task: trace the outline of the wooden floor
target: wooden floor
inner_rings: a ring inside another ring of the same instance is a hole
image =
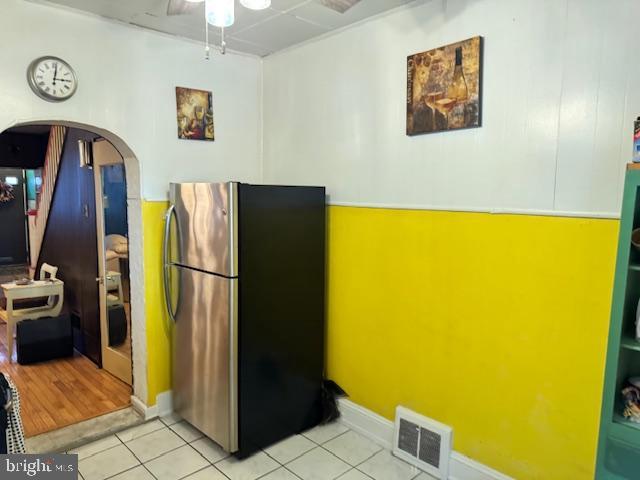
[[[100,369],[87,358],[78,354],[72,358],[56,360],[28,366],[19,365],[16,361],[15,344],[13,363],[8,362],[6,344],[6,324],[0,321],[0,372],[10,375],[20,392],[22,419],[27,437],[53,430],[130,406],[131,388],[102,369]]]

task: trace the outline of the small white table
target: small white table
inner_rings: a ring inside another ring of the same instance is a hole
[[[58,279],[53,280],[38,280],[26,285],[18,285],[14,282],[2,284],[0,286],[7,301],[6,310],[0,309],[0,319],[4,320],[7,324],[7,331],[6,335],[8,354],[10,363],[12,360],[14,329],[17,322],[27,319],[35,319],[49,316],[54,317],[60,315],[62,309],[64,297],[64,283]],[[46,305],[38,307],[14,309],[13,300],[22,299],[39,298],[40,297],[50,297]]]

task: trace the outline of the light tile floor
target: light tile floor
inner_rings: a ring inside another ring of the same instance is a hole
[[[414,467],[396,458],[367,438],[349,429],[339,422],[315,428],[300,435],[296,435],[241,461],[231,457],[194,427],[172,415],[136,426],[124,431],[70,451],[79,455],[79,478],[85,480],[180,480],[389,480],[427,480],[432,478]]]

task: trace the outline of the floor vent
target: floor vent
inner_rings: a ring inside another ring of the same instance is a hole
[[[452,448],[452,438],[453,432],[451,428],[434,420],[428,418],[402,407],[397,407],[394,434],[394,455],[412,464],[437,478],[444,479],[448,478],[450,456]]]

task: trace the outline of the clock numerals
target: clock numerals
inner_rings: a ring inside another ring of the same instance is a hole
[[[77,82],[75,75],[71,67],[61,59],[53,57],[42,57],[36,60],[30,65],[28,74],[29,78],[29,83],[34,92],[45,100],[56,101],[60,101],[68,99],[75,93]]]

